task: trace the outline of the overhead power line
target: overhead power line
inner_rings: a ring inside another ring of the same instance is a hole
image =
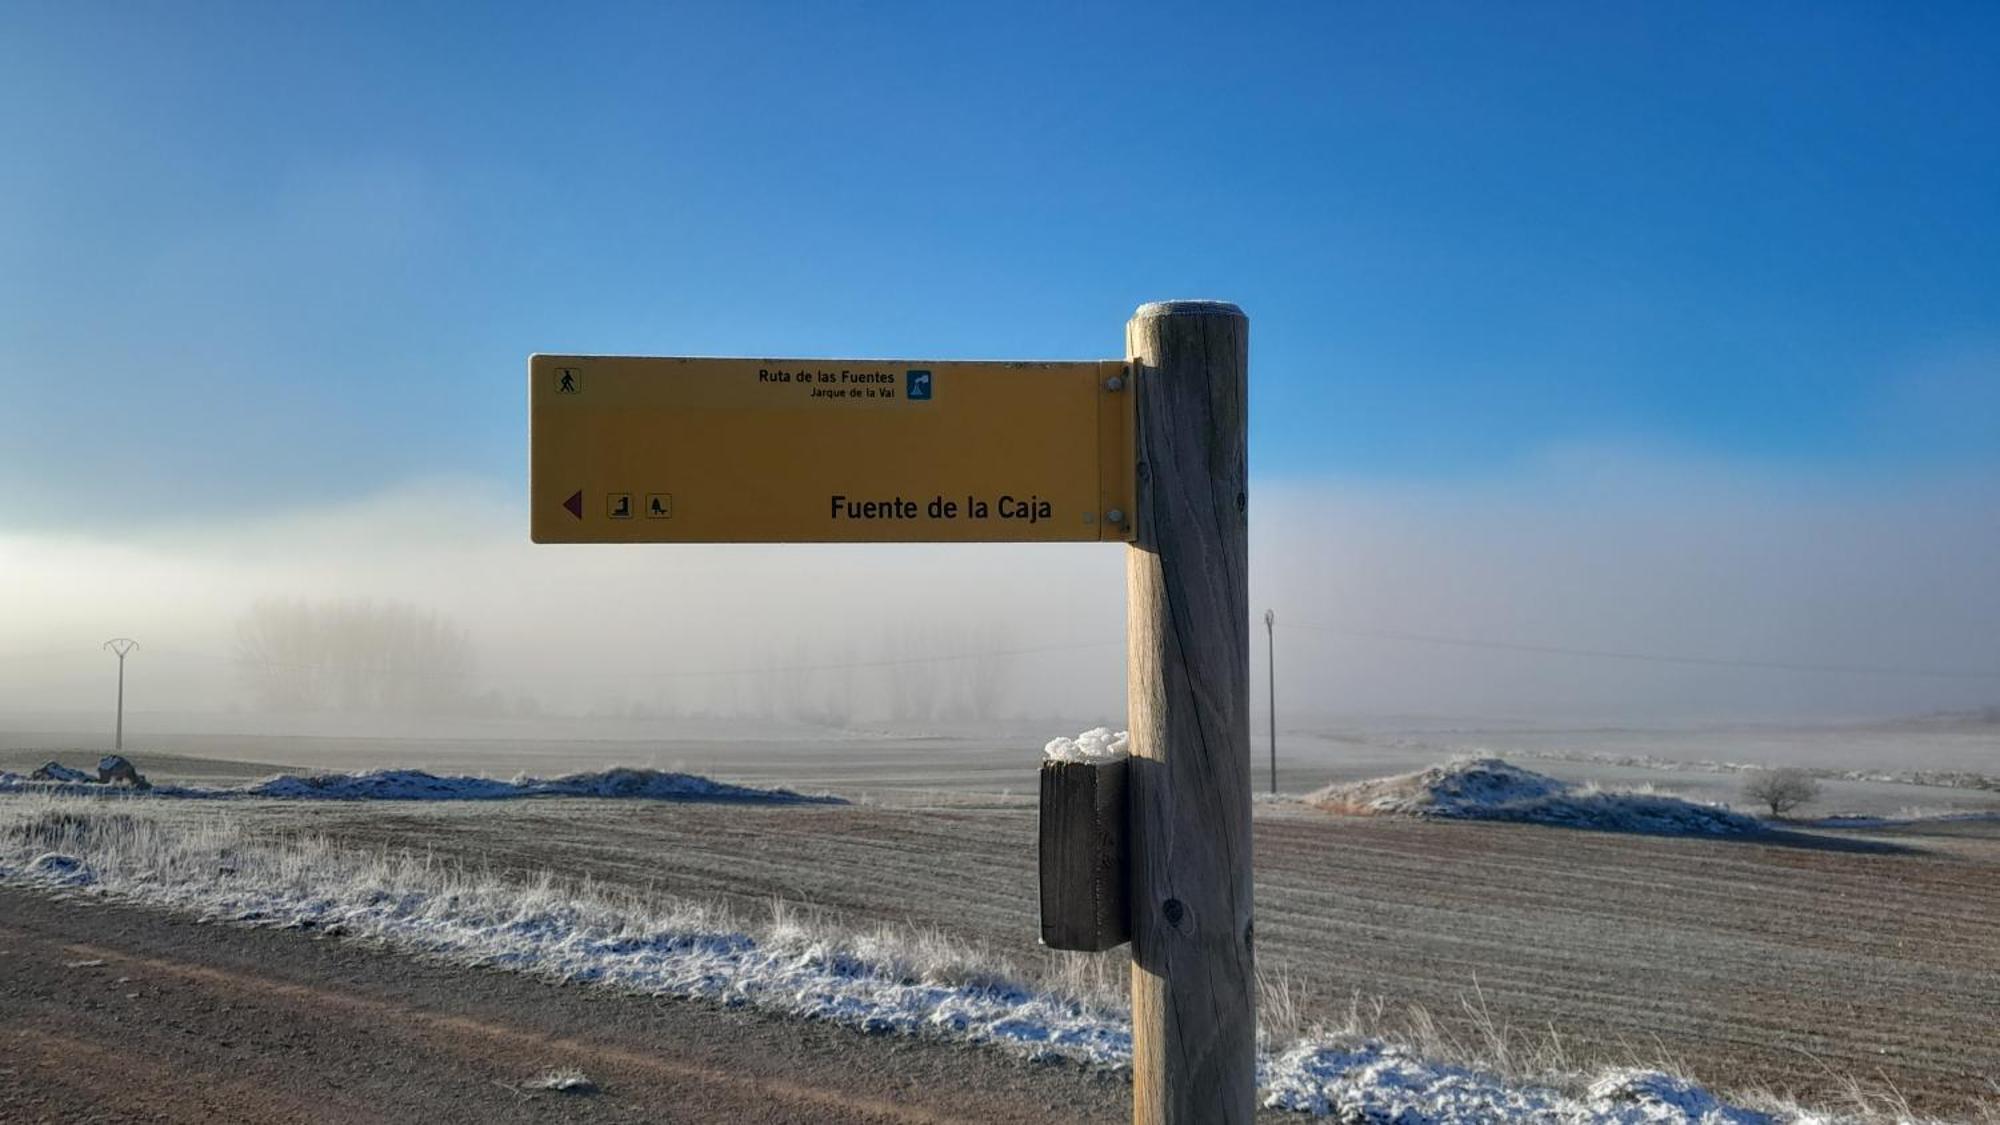
[[[65,648],[31,652],[0,654],[0,663],[11,663],[25,661],[60,659],[88,659],[95,661],[102,650],[101,646],[96,648]]]
[[[867,660],[801,664],[646,671],[647,678],[716,678],[733,676],[876,669],[975,660],[994,659],[1124,646],[1124,639],[983,651]],[[401,677],[456,677],[462,674],[331,662],[309,663],[266,660],[246,657],[228,657],[177,649],[157,649],[153,651],[211,663],[241,667],[387,675]]]
[[[1085,642],[988,651],[860,661],[714,669],[671,670],[657,673],[649,672],[649,676],[696,678],[885,668],[975,660],[993,659],[1124,646],[1123,639],[1114,641]]]
[[[1290,622],[1286,627],[1357,638],[1456,647],[1693,666],[1856,675],[1947,679],[2000,680],[2000,671],[1947,668],[1924,668],[1872,665],[1807,663],[1644,652],[1549,645],[1390,631],[1348,628],[1314,623]]]

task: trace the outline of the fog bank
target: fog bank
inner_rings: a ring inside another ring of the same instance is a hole
[[[232,520],[164,521],[120,535],[18,531],[0,534],[0,715],[107,707],[115,662],[96,645],[112,635],[137,637],[127,706],[156,712],[255,709],[261,697],[241,626],[256,604],[409,606],[463,631],[472,652],[452,707],[481,716],[781,716],[832,724],[1114,715],[1122,708],[1123,548],[1105,545],[531,546],[517,496],[488,482],[435,480],[342,504]],[[1555,456],[1497,483],[1256,482],[1252,502],[1253,669],[1262,696],[1265,607],[1278,615],[1279,703],[1289,722],[1341,714],[1643,722],[1754,718],[1858,718],[2000,702],[2000,483],[1988,476],[1827,483],[1734,466],[1586,451]],[[1532,650],[1551,648],[1870,671],[1666,662]]]

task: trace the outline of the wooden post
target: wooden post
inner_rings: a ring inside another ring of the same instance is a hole
[[[1042,943],[1051,949],[1103,952],[1130,940],[1129,877],[1127,762],[1121,759],[1105,762],[1043,762],[1040,774],[1039,856]]]
[[[1140,1125],[1210,1125],[1251,1121],[1255,1106],[1255,1036],[1252,901],[1246,488],[1247,318],[1231,303],[1186,301],[1144,304],[1126,326],[1138,418],[1136,539],[1128,550],[1128,676],[1132,858],[1134,1121]]]

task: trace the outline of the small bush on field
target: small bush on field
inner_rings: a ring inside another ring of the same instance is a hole
[[[1747,799],[1768,806],[1773,816],[1782,816],[1793,809],[1813,801],[1819,796],[1820,788],[1818,781],[1807,771],[1794,768],[1769,769],[1749,773],[1743,785],[1743,794]]]

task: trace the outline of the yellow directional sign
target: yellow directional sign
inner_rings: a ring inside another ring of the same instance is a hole
[[[1134,476],[1132,396],[1123,362],[1011,363],[856,360],[668,358],[536,355],[530,358],[531,531],[534,542],[1126,541],[1131,538]]]

